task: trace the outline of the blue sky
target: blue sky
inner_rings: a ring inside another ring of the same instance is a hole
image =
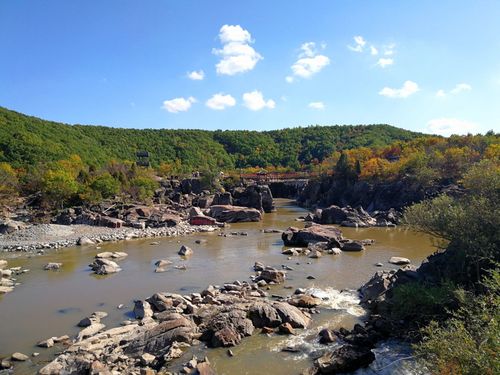
[[[500,1],[368,1],[213,1],[49,0],[45,1],[3,0],[0,4],[0,106],[52,120],[73,123],[142,128],[180,128],[265,130],[302,125],[359,124],[386,123],[412,130],[445,134],[500,130]]]

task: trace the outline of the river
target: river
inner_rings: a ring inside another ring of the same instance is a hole
[[[302,227],[303,223],[294,220],[308,212],[288,200],[276,199],[278,211],[264,215],[264,219],[258,223],[237,223],[225,228],[224,232],[246,232],[247,236],[219,236],[217,232],[196,234],[183,237],[136,240],[103,244],[99,250],[94,247],[76,247],[50,251],[41,256],[9,255],[1,257],[9,260],[9,267],[19,266],[30,269],[28,273],[18,276],[19,286],[12,292],[0,297],[0,358],[17,351],[30,355],[38,351],[41,355],[17,366],[15,374],[32,373],[62,347],[44,349],[34,346],[38,341],[66,334],[73,336],[79,331],[76,325],[80,319],[96,311],[105,311],[110,315],[102,321],[109,328],[130,317],[133,300],[146,298],[158,291],[187,293],[200,291],[210,284],[220,284],[237,280],[247,280],[253,272],[252,267],[255,261],[278,267],[285,264],[293,268],[284,285],[274,286],[270,292],[274,294],[290,294],[297,287],[311,288],[326,299],[320,315],[315,315],[312,327],[293,337],[276,336],[271,338],[257,334],[244,340],[241,345],[233,349],[235,356],[230,358],[223,349],[212,349],[205,353],[211,361],[219,374],[295,374],[312,364],[308,356],[320,348],[315,339],[318,331],[323,327],[352,327],[364,313],[357,304],[356,294],[339,290],[358,288],[378,270],[395,268],[386,261],[392,256],[403,256],[418,264],[433,251],[431,237],[398,228],[370,228],[364,229],[342,228],[344,237],[354,239],[374,239],[375,243],[364,251],[343,253],[337,256],[326,255],[318,259],[295,257],[291,260],[281,254],[283,244],[279,233],[262,233],[263,228],[285,229],[290,226]],[[117,274],[102,277],[93,275],[88,267],[96,253],[103,251],[123,251],[129,255],[119,263],[123,270]],[[165,273],[154,273],[154,262],[160,259],[170,259],[174,263]],[[194,255],[185,261],[176,254],[182,244],[194,249]],[[60,262],[64,264],[60,271],[43,271],[43,265],[49,262]],[[301,348],[301,354],[280,352],[284,346],[297,346]],[[186,265],[186,270],[175,269],[174,265]],[[382,262],[385,267],[374,267],[377,262]],[[199,245],[194,241],[198,239],[207,240]],[[315,276],[309,281],[306,276]],[[117,309],[123,303],[125,308]]]

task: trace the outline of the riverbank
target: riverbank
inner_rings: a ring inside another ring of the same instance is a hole
[[[213,232],[219,228],[212,226],[193,226],[186,222],[182,222],[173,227],[149,228],[144,229],[122,228],[117,229],[104,227],[80,224],[72,225],[45,224],[33,225],[5,235],[0,235],[0,251],[12,252],[16,251],[25,252],[34,252],[47,249],[55,249],[79,245],[89,245],[98,244],[104,242],[119,241],[144,238],[181,236],[199,232]]]

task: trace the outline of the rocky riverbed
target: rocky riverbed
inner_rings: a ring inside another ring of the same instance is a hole
[[[143,238],[179,236],[200,232],[208,232],[217,230],[217,227],[211,226],[192,226],[185,222],[182,222],[173,227],[168,227],[136,229],[126,227],[122,228],[111,228],[81,224],[71,225],[46,224],[32,225],[8,234],[0,235],[0,250],[7,251],[22,251],[27,252],[48,249],[55,249],[78,245],[90,245],[99,244],[105,242],[126,240]]]
[[[340,289],[356,287],[375,273],[377,261],[383,263],[382,270],[394,267],[387,261],[394,256],[408,257],[414,264],[428,253],[414,253],[413,248],[422,248],[422,238],[396,229],[374,228],[360,229],[346,228],[341,239],[336,230],[328,231],[330,239],[321,237],[324,233],[321,226],[307,224],[308,228],[287,229],[292,225],[298,225],[295,219],[303,210],[279,202],[278,212],[265,214],[261,222],[237,223],[219,233],[196,233],[181,237],[156,237],[154,241],[146,238],[133,241],[107,241],[68,249],[62,248],[31,257],[20,252],[7,254],[8,267],[31,268],[28,274],[16,276],[22,284],[14,291],[0,298],[0,319],[11,324],[0,326],[0,357],[9,361],[14,352],[25,353],[30,358],[23,362],[11,362],[19,375],[32,373],[54,359],[55,352],[64,352],[54,366],[72,366],[75,353],[67,350],[73,346],[81,352],[84,366],[92,366],[95,371],[112,367],[119,371],[121,366],[129,366],[139,373],[153,373],[164,367],[169,371],[189,373],[210,367],[218,373],[237,373],[237,368],[247,368],[252,373],[265,373],[272,368],[277,375],[303,371],[314,362],[310,359],[336,349],[345,340],[336,334],[340,327],[352,328],[359,318],[356,296],[350,292],[341,293]],[[127,339],[164,329],[175,320],[192,329],[194,335],[189,347],[180,341],[166,345],[175,353],[184,353],[180,359],[162,363],[166,353],[146,353],[131,355],[125,342],[107,345],[94,356],[79,347],[83,341],[92,346],[96,344],[92,337],[111,343],[111,335],[128,326],[135,326]],[[310,320],[306,329],[294,327],[291,322],[283,321],[265,329],[266,334],[259,333],[263,328],[251,319],[251,309],[257,302],[274,309],[277,303],[299,311]],[[302,231],[304,236],[318,235],[319,242],[313,246],[293,245],[297,254],[286,254],[285,250],[294,248],[283,246],[282,235],[292,238]],[[116,263],[122,271],[106,276],[94,275],[87,266],[97,259],[108,259]],[[224,317],[223,325],[233,324],[238,335],[225,337],[226,330],[216,336],[218,317]],[[318,333],[326,328],[338,341],[322,345]],[[367,248],[357,251],[346,251],[336,247],[358,242]],[[207,310],[212,311],[214,320],[195,319],[198,313]],[[220,346],[217,341],[239,345],[230,348],[208,349],[204,347]],[[188,257],[177,254],[181,245],[193,251]],[[90,325],[82,330],[75,327],[84,317]],[[151,306],[152,316],[140,318],[142,309],[147,316],[147,303]],[[51,344],[51,339],[55,345],[50,348],[32,347],[37,344]],[[43,268],[50,263],[63,265],[47,271]],[[369,247],[361,241],[368,238],[375,239]],[[116,362],[107,359],[106,354],[116,354]],[[110,316],[101,319],[98,311],[106,311]],[[252,321],[253,333],[247,337],[251,325],[239,324]],[[37,311],[37,324],[33,321],[31,311]],[[58,340],[66,335],[76,341]],[[241,315],[231,316],[233,310],[242,311]],[[209,297],[205,290],[211,290],[215,297]],[[165,312],[181,315],[167,317]],[[224,309],[238,305],[242,309]],[[345,243],[344,237],[356,240]],[[164,292],[150,296],[155,290]],[[211,283],[213,288],[202,288]]]
[[[86,374],[97,368],[104,372],[108,371],[131,374],[136,373],[154,373],[168,370],[169,362],[182,355],[182,349],[203,342],[210,347],[230,347],[240,344],[243,338],[252,335],[259,328],[261,333],[270,334],[274,333],[287,335],[294,334],[296,329],[305,329],[310,323],[310,309],[318,305],[321,300],[304,294],[289,300],[273,301],[266,299],[267,293],[255,284],[236,281],[219,287],[210,286],[201,292],[182,295],[171,293],[157,293],[145,300],[136,301],[133,311],[135,319],[123,321],[121,326],[105,330],[105,325],[98,320],[89,320],[89,325],[81,331],[71,345],[53,361],[40,370],[40,374],[59,374],[63,373]],[[185,373],[192,373],[186,369]]]

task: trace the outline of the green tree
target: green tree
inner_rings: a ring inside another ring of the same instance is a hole
[[[100,194],[102,198],[108,198],[112,197],[120,192],[120,182],[113,177],[109,172],[105,172],[94,179],[90,186],[92,189]]]
[[[71,172],[62,169],[52,170],[52,169],[45,172],[42,179],[42,191],[49,204],[54,206],[63,207],[69,200],[75,196],[79,189],[79,185]]]
[[[17,196],[18,184],[18,179],[15,170],[7,163],[0,163],[0,202],[11,200],[13,196]]]
[[[155,191],[158,187],[158,183],[155,180],[148,176],[139,176],[134,178],[130,182],[130,194],[134,199],[142,201],[146,201],[150,200],[153,196]]]

